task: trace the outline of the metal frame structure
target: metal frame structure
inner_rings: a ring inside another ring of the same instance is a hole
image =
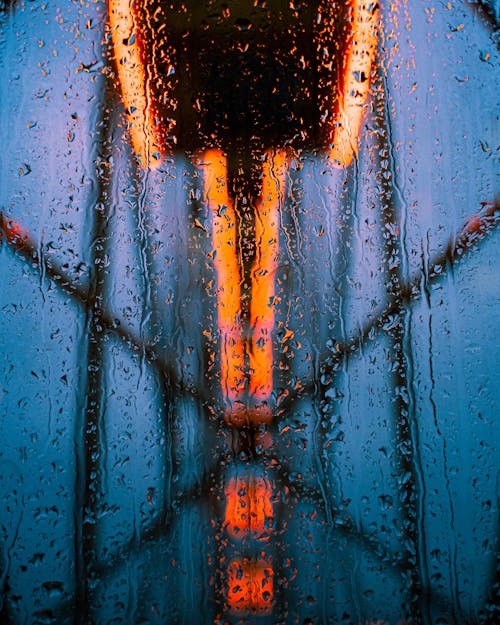
[[[89,516],[95,518],[99,500],[99,452],[102,423],[102,374],[103,340],[107,334],[114,335],[133,353],[142,357],[159,381],[164,397],[164,429],[167,435],[172,426],[169,396],[188,395],[204,406],[209,400],[204,384],[188,385],[180,380],[171,364],[175,355],[166,355],[154,344],[124,328],[106,307],[106,281],[103,259],[109,253],[106,208],[109,199],[108,172],[103,167],[100,180],[99,198],[93,218],[91,274],[86,285],[74,282],[65,268],[38,246],[25,229],[4,213],[0,213],[0,235],[3,243],[34,272],[41,273],[82,308],[86,321],[88,379],[85,410],[81,429],[83,437],[78,443],[79,469],[75,491],[81,516],[75,541],[78,597],[75,604],[61,604],[59,616],[73,611],[75,622],[84,625],[91,622],[92,578],[125,563],[129,551],[168,534],[175,511],[166,507],[157,522],[103,562],[95,561],[95,544],[97,524],[84,521]],[[367,343],[375,340],[379,334],[386,333],[395,351],[398,367],[393,379],[393,386],[411,386],[412,368],[405,356],[405,344],[410,340],[409,313],[413,304],[422,297],[428,298],[431,289],[454,266],[464,262],[468,253],[479,246],[498,225],[500,205],[494,198],[473,216],[458,233],[451,233],[447,248],[414,275],[407,279],[398,267],[387,269],[387,281],[390,286],[385,304],[364,324],[359,333],[336,347],[336,351],[325,350],[320,359],[321,374],[335,377],[340,363],[356,357]],[[434,601],[445,606],[448,600],[426,584],[420,556],[418,466],[415,456],[418,445],[414,400],[410,393],[407,398],[399,397],[394,416],[398,440],[399,465],[410,477],[401,487],[399,498],[407,521],[404,554],[396,554],[361,529],[350,518],[342,518],[342,512],[319,487],[313,491],[306,489],[289,475],[285,458],[277,458],[279,479],[295,494],[309,497],[322,507],[327,519],[335,518],[334,531],[339,532],[385,563],[389,563],[395,574],[402,576],[420,599],[409,606],[408,620],[415,623],[429,623],[429,607]],[[316,379],[304,380],[301,388],[283,399],[277,408],[278,417],[271,426],[271,431],[277,431],[281,419],[303,396],[310,395],[317,402],[325,401],[323,389]],[[381,71],[378,77],[386,94],[378,99],[379,119],[387,131],[381,135],[379,150],[390,155],[378,164],[386,173],[394,171],[390,156],[391,122],[387,104],[387,86]],[[215,460],[202,482],[173,500],[178,507],[187,501],[195,502],[221,479],[221,466]],[[383,193],[385,201],[382,218],[383,225],[398,223],[398,209],[395,189],[396,181],[389,175],[384,177]],[[103,119],[100,160],[106,164],[113,112],[108,105],[112,99],[109,83],[103,96],[107,106]],[[385,242],[385,256],[401,258],[403,252],[398,236],[389,236]],[[492,578],[490,615],[480,625],[493,624],[495,619],[494,594],[497,581]],[[487,27],[491,27],[493,19],[483,3],[470,5],[479,11]],[[207,428],[220,427],[207,415]],[[9,616],[4,612],[1,617],[6,624]],[[260,459],[270,460],[264,451]]]

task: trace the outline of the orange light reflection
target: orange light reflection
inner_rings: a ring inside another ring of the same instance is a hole
[[[333,146],[329,153],[330,160],[334,166],[340,168],[349,166],[357,152],[363,114],[370,87],[370,77],[375,57],[378,39],[378,16],[379,12],[377,3],[370,0],[351,0],[350,17],[351,31],[346,51],[346,57],[343,74],[343,86],[341,94],[338,114],[336,118],[332,135]]]
[[[273,569],[270,563],[263,559],[255,559],[243,558],[231,561],[228,567],[228,573],[227,586],[228,590],[227,597],[229,608],[234,612],[241,614],[255,613],[266,614],[272,612],[273,592]]]
[[[230,408],[239,400],[245,386],[244,363],[244,347],[241,333],[240,310],[240,269],[238,263],[236,241],[237,237],[236,216],[233,202],[228,192],[226,156],[219,150],[209,150],[203,156],[204,188],[212,218],[213,229],[212,230],[214,260],[217,276],[217,305],[218,327],[221,339],[221,349],[220,360],[222,393]]]
[[[252,272],[252,293],[250,310],[251,344],[249,356],[250,372],[249,392],[253,400],[257,400],[257,404],[264,402],[271,396],[273,389],[273,367],[272,336],[275,320],[274,304],[275,290],[275,276],[277,265],[279,226],[279,208],[284,196],[287,158],[283,150],[275,153],[267,152],[264,159],[261,196],[256,208],[255,223],[256,257]]]
[[[271,483],[261,476],[244,475],[231,478],[226,487],[225,527],[228,534],[235,539],[242,539],[251,534],[255,537],[262,540],[268,538],[268,533],[272,528],[274,512],[272,499],[273,493]]]
[[[221,337],[220,360],[222,394],[226,402],[226,419],[238,428],[251,422],[255,425],[270,421],[271,415],[268,402],[273,390],[273,368],[272,331],[275,323],[274,302],[278,246],[279,206],[284,194],[286,170],[286,156],[284,151],[266,153],[263,165],[262,188],[255,215],[256,256],[251,275],[250,331],[251,337],[246,344],[241,320],[241,270],[238,262],[236,214],[233,201],[228,191],[227,170],[227,158],[220,149],[206,151],[201,159],[203,170],[204,192],[212,218],[212,235],[214,262],[217,276],[217,307],[218,329]],[[251,406],[246,406],[247,389]],[[246,353],[248,357],[248,372],[245,364]]]
[[[122,94],[122,99],[126,110],[132,146],[143,167],[155,168],[159,165],[160,157],[157,137],[153,126],[152,99],[148,91],[145,66],[142,60],[137,29],[132,7],[133,3],[129,0],[108,0],[109,23],[117,72]]]

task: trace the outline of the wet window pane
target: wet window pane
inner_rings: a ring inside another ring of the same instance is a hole
[[[497,561],[498,533],[498,190],[498,2],[392,3],[261,0],[168,2],[164,0],[26,1],[0,2],[0,141],[0,272],[0,622],[9,625],[177,624],[486,625],[499,622]]]

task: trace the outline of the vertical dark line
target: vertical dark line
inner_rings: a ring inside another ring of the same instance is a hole
[[[480,613],[480,617],[478,620],[479,625],[497,625],[500,621],[500,602],[497,600],[500,595],[500,532],[498,532],[495,540],[496,552],[496,560],[492,568],[490,586],[488,593],[487,599],[483,608]]]
[[[176,463],[174,426],[175,416],[174,414],[175,406],[172,400],[173,395],[169,380],[167,376],[162,375],[159,380],[161,399],[162,420],[161,424],[163,431],[165,441],[163,458],[164,472],[164,495],[162,501],[160,516],[162,526],[166,527],[170,520],[172,512],[172,504],[174,496],[173,491],[173,486],[175,474],[175,469]]]
[[[404,616],[417,625],[423,622],[422,607],[422,584],[417,511],[418,503],[417,480],[415,461],[415,444],[411,422],[415,415],[411,413],[414,407],[408,391],[411,384],[408,358],[404,355],[410,341],[408,321],[404,314],[404,303],[400,265],[403,261],[403,252],[400,240],[395,177],[396,170],[391,143],[391,123],[387,100],[388,96],[386,82],[382,74],[379,78],[378,98],[376,102],[378,117],[380,124],[378,136],[378,149],[380,161],[379,173],[381,196],[381,226],[385,259],[387,297],[394,302],[400,318],[389,333],[391,348],[395,362],[392,378],[396,436],[395,448],[400,482],[400,497],[404,519],[401,524],[401,536],[405,551],[402,568],[403,580],[407,587],[409,613]]]
[[[75,506],[76,528],[75,536],[76,572],[75,607],[74,622],[83,625],[90,625],[95,622],[92,616],[92,587],[97,579],[95,571],[98,507],[101,494],[101,444],[102,422],[104,409],[102,391],[104,377],[104,340],[107,326],[103,321],[106,293],[106,260],[108,241],[109,184],[110,180],[109,151],[111,87],[106,82],[100,105],[101,120],[95,125],[99,128],[96,133],[97,155],[95,163],[97,168],[96,176],[97,184],[96,201],[92,209],[92,225],[89,233],[90,265],[91,272],[84,330],[87,341],[86,348],[85,397],[83,411],[83,422],[75,433],[76,463]]]
[[[162,316],[159,309],[158,295],[152,288],[152,282],[150,273],[153,263],[153,254],[146,217],[149,175],[141,169],[139,165],[135,164],[135,193],[137,197],[136,214],[136,229],[138,233],[137,254],[140,260],[139,264],[142,271],[142,278],[144,285],[144,298],[141,325],[141,334],[147,331],[146,322],[149,314],[151,333],[160,337],[160,350],[164,342],[163,338],[165,329],[162,324]],[[164,488],[159,516],[161,525],[166,526],[169,520],[173,501],[172,487],[174,476],[174,468],[176,464],[174,438],[174,416],[175,406],[171,375],[164,370],[154,371],[158,389],[157,396],[160,434],[164,440],[162,459],[162,473],[164,470]],[[143,351],[140,358],[148,358]]]
[[[326,521],[329,527],[325,539],[329,549],[330,529],[334,527],[343,508],[342,482],[335,456],[335,446],[332,446],[330,456],[325,460],[326,468],[322,464],[328,438],[343,420],[334,402],[326,393],[340,383],[345,386],[347,401],[347,418],[351,418],[351,387],[348,354],[343,354],[337,365],[327,373],[320,359],[321,351],[316,358],[314,387],[312,393],[312,401],[316,423],[314,437],[314,464],[317,474],[317,481],[325,509]],[[347,313],[349,302],[349,276],[354,264],[355,246],[350,244],[355,236],[354,228],[357,215],[359,169],[357,157],[348,170],[346,179],[336,176],[336,183],[339,187],[333,195],[338,203],[342,217],[342,225],[333,236],[338,236],[338,261],[335,267],[333,257],[329,259],[333,267],[334,286],[339,301],[335,303],[338,312],[334,328],[335,336],[333,343],[337,342],[337,336],[344,344],[347,340],[346,329]],[[335,486],[331,477],[334,472],[338,478]],[[330,210],[336,211],[338,206],[331,206]],[[330,573],[325,571],[324,578]],[[356,598],[351,597],[354,604]]]
[[[452,598],[452,611],[453,622],[457,621],[457,613],[461,612],[456,562],[457,558],[457,548],[455,514],[455,510],[451,493],[450,474],[448,462],[447,440],[439,425],[437,404],[435,399],[436,385],[436,378],[434,368],[434,338],[431,291],[429,285],[429,235],[427,231],[425,247],[422,243],[422,286],[423,296],[428,313],[427,324],[428,346],[429,387],[428,396],[435,433],[442,442],[443,479],[445,483],[450,519],[450,528],[455,542],[453,550],[448,549],[449,558],[448,567],[450,579],[450,594]]]

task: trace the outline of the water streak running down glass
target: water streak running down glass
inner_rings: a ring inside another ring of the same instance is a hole
[[[495,442],[498,392],[495,386],[498,284],[493,276],[499,202],[495,199],[494,122],[500,112],[494,87],[498,61],[494,4],[458,1],[437,6],[404,2],[251,0],[219,1],[109,0],[45,3],[36,1],[0,3],[0,59],[6,80],[0,88],[0,132],[6,156],[0,175],[1,339],[5,356],[0,370],[0,486],[6,497],[0,516],[0,622],[66,625],[121,623],[380,625],[496,624],[495,571],[498,520]]]

